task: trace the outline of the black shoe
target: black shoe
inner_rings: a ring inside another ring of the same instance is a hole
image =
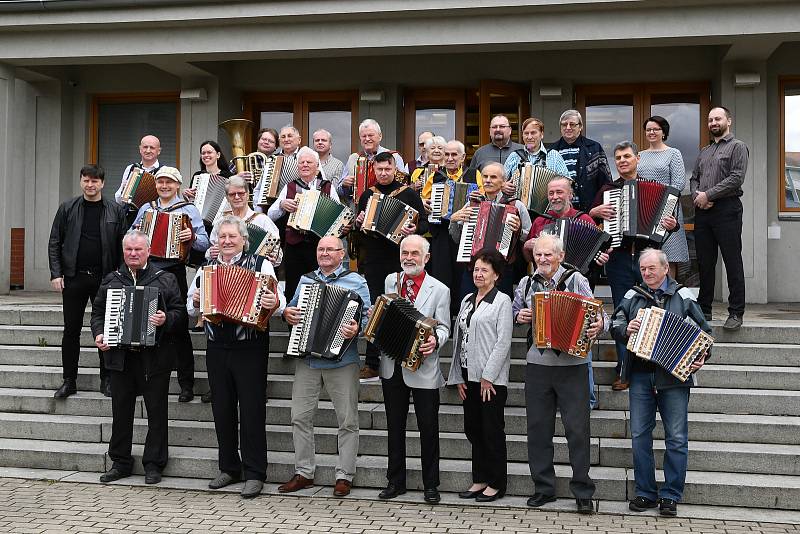
[[[240,481],[240,476],[233,476],[225,472],[221,471],[213,481],[209,482],[208,487],[211,489],[219,489],[238,482]]]
[[[54,398],[66,398],[71,395],[77,393],[76,383],[75,379],[68,379],[64,379],[63,383],[60,387],[54,394]]]
[[[594,502],[590,499],[586,499],[576,498],[577,511],[579,514],[590,515],[594,513]]]
[[[201,396],[201,399],[202,403],[211,403],[213,399],[212,392],[209,390]]]
[[[708,312],[710,313],[704,313],[704,317],[707,322],[709,322],[713,320],[713,318],[712,313]]]
[[[466,491],[459,492],[458,497],[462,499],[474,499],[483,492],[483,488],[481,489],[476,491],[464,490]]]
[[[537,508],[551,502],[555,502],[558,498],[554,495],[548,495],[536,492],[532,497],[527,500],[527,506]]]
[[[738,331],[741,327],[743,323],[742,317],[731,313],[723,325],[723,329],[727,331]]]
[[[145,484],[156,484],[160,483],[162,479],[162,475],[160,471],[156,470],[147,470],[145,474]]]
[[[664,516],[673,517],[677,516],[677,501],[670,499],[662,498],[658,500],[659,507],[659,511],[660,515]]]
[[[629,510],[636,512],[642,512],[651,509],[655,508],[658,504],[657,502],[646,498],[642,496],[636,496],[633,500],[629,502]]]
[[[506,492],[501,490],[493,495],[487,495],[482,492],[478,494],[475,498],[476,502],[492,502],[499,499],[503,498]]]
[[[101,379],[100,388],[100,392],[106,397],[110,398],[112,395],[111,383],[111,379],[107,377]]]
[[[124,478],[128,477],[132,474],[129,472],[124,472],[117,468],[112,468],[102,475],[101,475],[99,479],[101,483],[107,483],[115,481]]]
[[[194,392],[190,389],[182,389],[179,395],[178,400],[179,402],[184,403],[192,401],[194,397]]]
[[[441,497],[439,493],[437,488],[425,488],[424,491],[424,501],[430,504],[437,504],[441,501]]]
[[[395,484],[389,483],[386,488],[379,493],[378,498],[383,500],[392,499],[398,496],[406,493],[406,488],[396,486]]]

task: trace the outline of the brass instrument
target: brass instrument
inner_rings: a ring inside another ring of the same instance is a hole
[[[219,124],[218,127],[226,132],[230,138],[231,143],[232,161],[235,161],[237,174],[246,171],[244,162],[247,142],[252,136],[253,122],[246,119],[229,119]]]
[[[231,161],[235,164],[238,172],[246,171],[252,174],[248,181],[252,185],[257,184],[261,179],[265,167],[268,163],[268,156],[260,152],[256,151],[248,154],[245,156],[234,156]]]

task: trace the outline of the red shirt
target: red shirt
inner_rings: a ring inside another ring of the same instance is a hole
[[[546,217],[540,216],[533,221],[527,240],[537,237],[545,226],[553,222],[553,220]],[[575,218],[575,215],[580,211],[573,207],[572,208],[560,216],[551,210],[546,213],[554,219],[563,218]],[[594,220],[587,213],[583,213],[576,219],[595,224]]]
[[[420,274],[414,277],[410,277],[413,283],[413,288],[415,299],[419,294],[420,289],[427,272],[423,270]],[[410,278],[406,275],[404,273],[401,277],[401,285],[400,296],[404,298],[408,297],[407,296],[407,280]]]

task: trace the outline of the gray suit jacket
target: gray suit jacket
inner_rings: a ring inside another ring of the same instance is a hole
[[[438,323],[435,334],[440,348],[447,342],[450,330],[450,292],[449,288],[429,274],[426,274],[414,304],[416,309],[425,316],[435,319]],[[439,354],[439,348],[429,355],[414,373],[402,367],[403,378],[406,385],[412,388],[429,389],[438,389],[446,383],[440,369]],[[381,353],[380,374],[382,378],[388,379],[393,376],[395,365],[395,360]],[[385,293],[399,293],[397,286],[397,272],[388,275],[385,281]]]

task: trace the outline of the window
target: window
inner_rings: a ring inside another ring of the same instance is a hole
[[[781,145],[780,150],[779,185],[779,210],[779,214],[797,216],[800,212],[800,77],[780,78],[780,123],[781,127],[780,140]]]
[[[464,140],[465,106],[465,89],[417,89],[407,91],[404,98],[405,124],[403,144],[404,148],[403,156],[406,161],[413,161],[419,154],[419,148],[417,142],[419,134],[425,131],[429,131],[448,140],[456,139]]]

